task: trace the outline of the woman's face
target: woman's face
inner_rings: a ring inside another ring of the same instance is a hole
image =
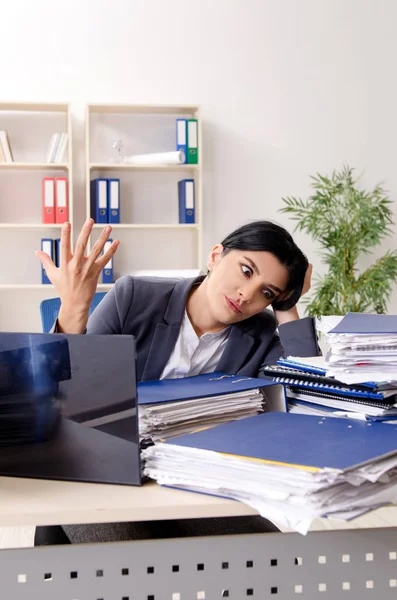
[[[262,311],[276,300],[286,289],[288,281],[288,271],[271,252],[257,251],[231,250],[222,255],[223,246],[219,244],[212,249],[207,263],[210,274],[207,280],[207,293],[208,307],[214,319],[223,324],[230,324],[244,320]]]

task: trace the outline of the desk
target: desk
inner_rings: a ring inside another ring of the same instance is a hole
[[[278,533],[120,542],[115,543],[49,547],[0,551],[0,575],[4,597],[8,600],[33,598],[43,600],[115,600],[196,600],[229,597],[241,600],[247,596],[285,600],[296,597],[307,600],[318,600],[320,594],[333,600],[349,590],[348,600],[367,598],[395,598],[397,590],[397,524],[397,507],[384,507],[348,523],[331,519],[318,519],[307,536],[291,533]],[[154,483],[134,487],[14,478],[0,478],[0,527],[165,519],[254,515],[255,510],[234,501],[161,487]]]
[[[253,509],[242,503],[212,496],[160,487],[157,483],[149,482],[140,487],[99,484],[5,477],[0,477],[0,527],[75,524],[158,520],[242,516],[259,514]],[[333,519],[318,519],[312,523],[311,531],[397,527],[397,506],[378,509],[349,522]]]

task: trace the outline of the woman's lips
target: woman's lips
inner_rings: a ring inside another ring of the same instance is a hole
[[[230,299],[226,296],[225,297],[226,303],[230,310],[231,309],[234,313],[238,314],[242,314],[242,311],[237,304],[236,304]]]

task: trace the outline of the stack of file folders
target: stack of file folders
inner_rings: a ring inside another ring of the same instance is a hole
[[[290,358],[279,360],[276,365],[264,366],[264,373],[276,383],[281,383],[285,385],[289,411],[302,414],[317,415],[343,416],[374,420],[384,420],[397,419],[397,390],[395,386],[373,382],[363,382],[359,384],[346,384],[328,375],[325,367],[319,367],[315,360],[311,365],[309,359]],[[304,364],[299,360],[305,360]]]
[[[353,313],[348,313],[328,334],[327,339],[330,349],[326,357],[327,373],[346,383],[357,383],[372,381],[382,385],[395,383],[393,387],[397,387],[397,315],[393,315]]]
[[[269,410],[286,411],[286,401],[283,386],[270,381],[243,376],[234,376],[216,372],[180,379],[169,379],[141,382],[137,385],[139,430],[141,440],[151,440],[155,442],[232,420],[242,419]]]
[[[314,518],[331,516],[349,520],[379,506],[397,502],[397,426],[334,418],[308,416],[273,412],[221,425],[146,448],[143,452],[145,474],[163,485],[240,500],[252,507],[282,530],[292,530],[306,534]]]

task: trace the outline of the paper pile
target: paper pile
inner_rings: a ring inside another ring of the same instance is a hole
[[[397,426],[329,418],[321,418],[285,413],[266,413],[245,420],[221,425],[213,429],[178,438],[170,442],[155,445],[143,451],[145,474],[163,485],[232,498],[246,503],[281,529],[306,533],[314,519],[327,516],[350,519],[379,506],[397,502]]]
[[[218,424],[255,415],[263,411],[264,397],[260,389],[234,394],[230,394],[173,402],[148,404],[139,406],[139,430],[141,438],[150,438],[154,441],[164,440],[202,428],[214,426]]]
[[[140,439],[157,441],[166,439],[233,420],[238,420],[255,415],[266,410],[286,411],[285,393],[282,385],[260,379],[245,376],[231,375],[216,372],[176,379],[165,379],[157,381],[143,381],[138,384],[137,391],[139,426]]]
[[[397,315],[377,315],[357,313],[348,313],[337,326],[329,331],[327,339],[330,348],[326,358],[327,374],[349,384],[360,383],[369,381],[378,383],[378,389],[385,389],[397,391]]]

